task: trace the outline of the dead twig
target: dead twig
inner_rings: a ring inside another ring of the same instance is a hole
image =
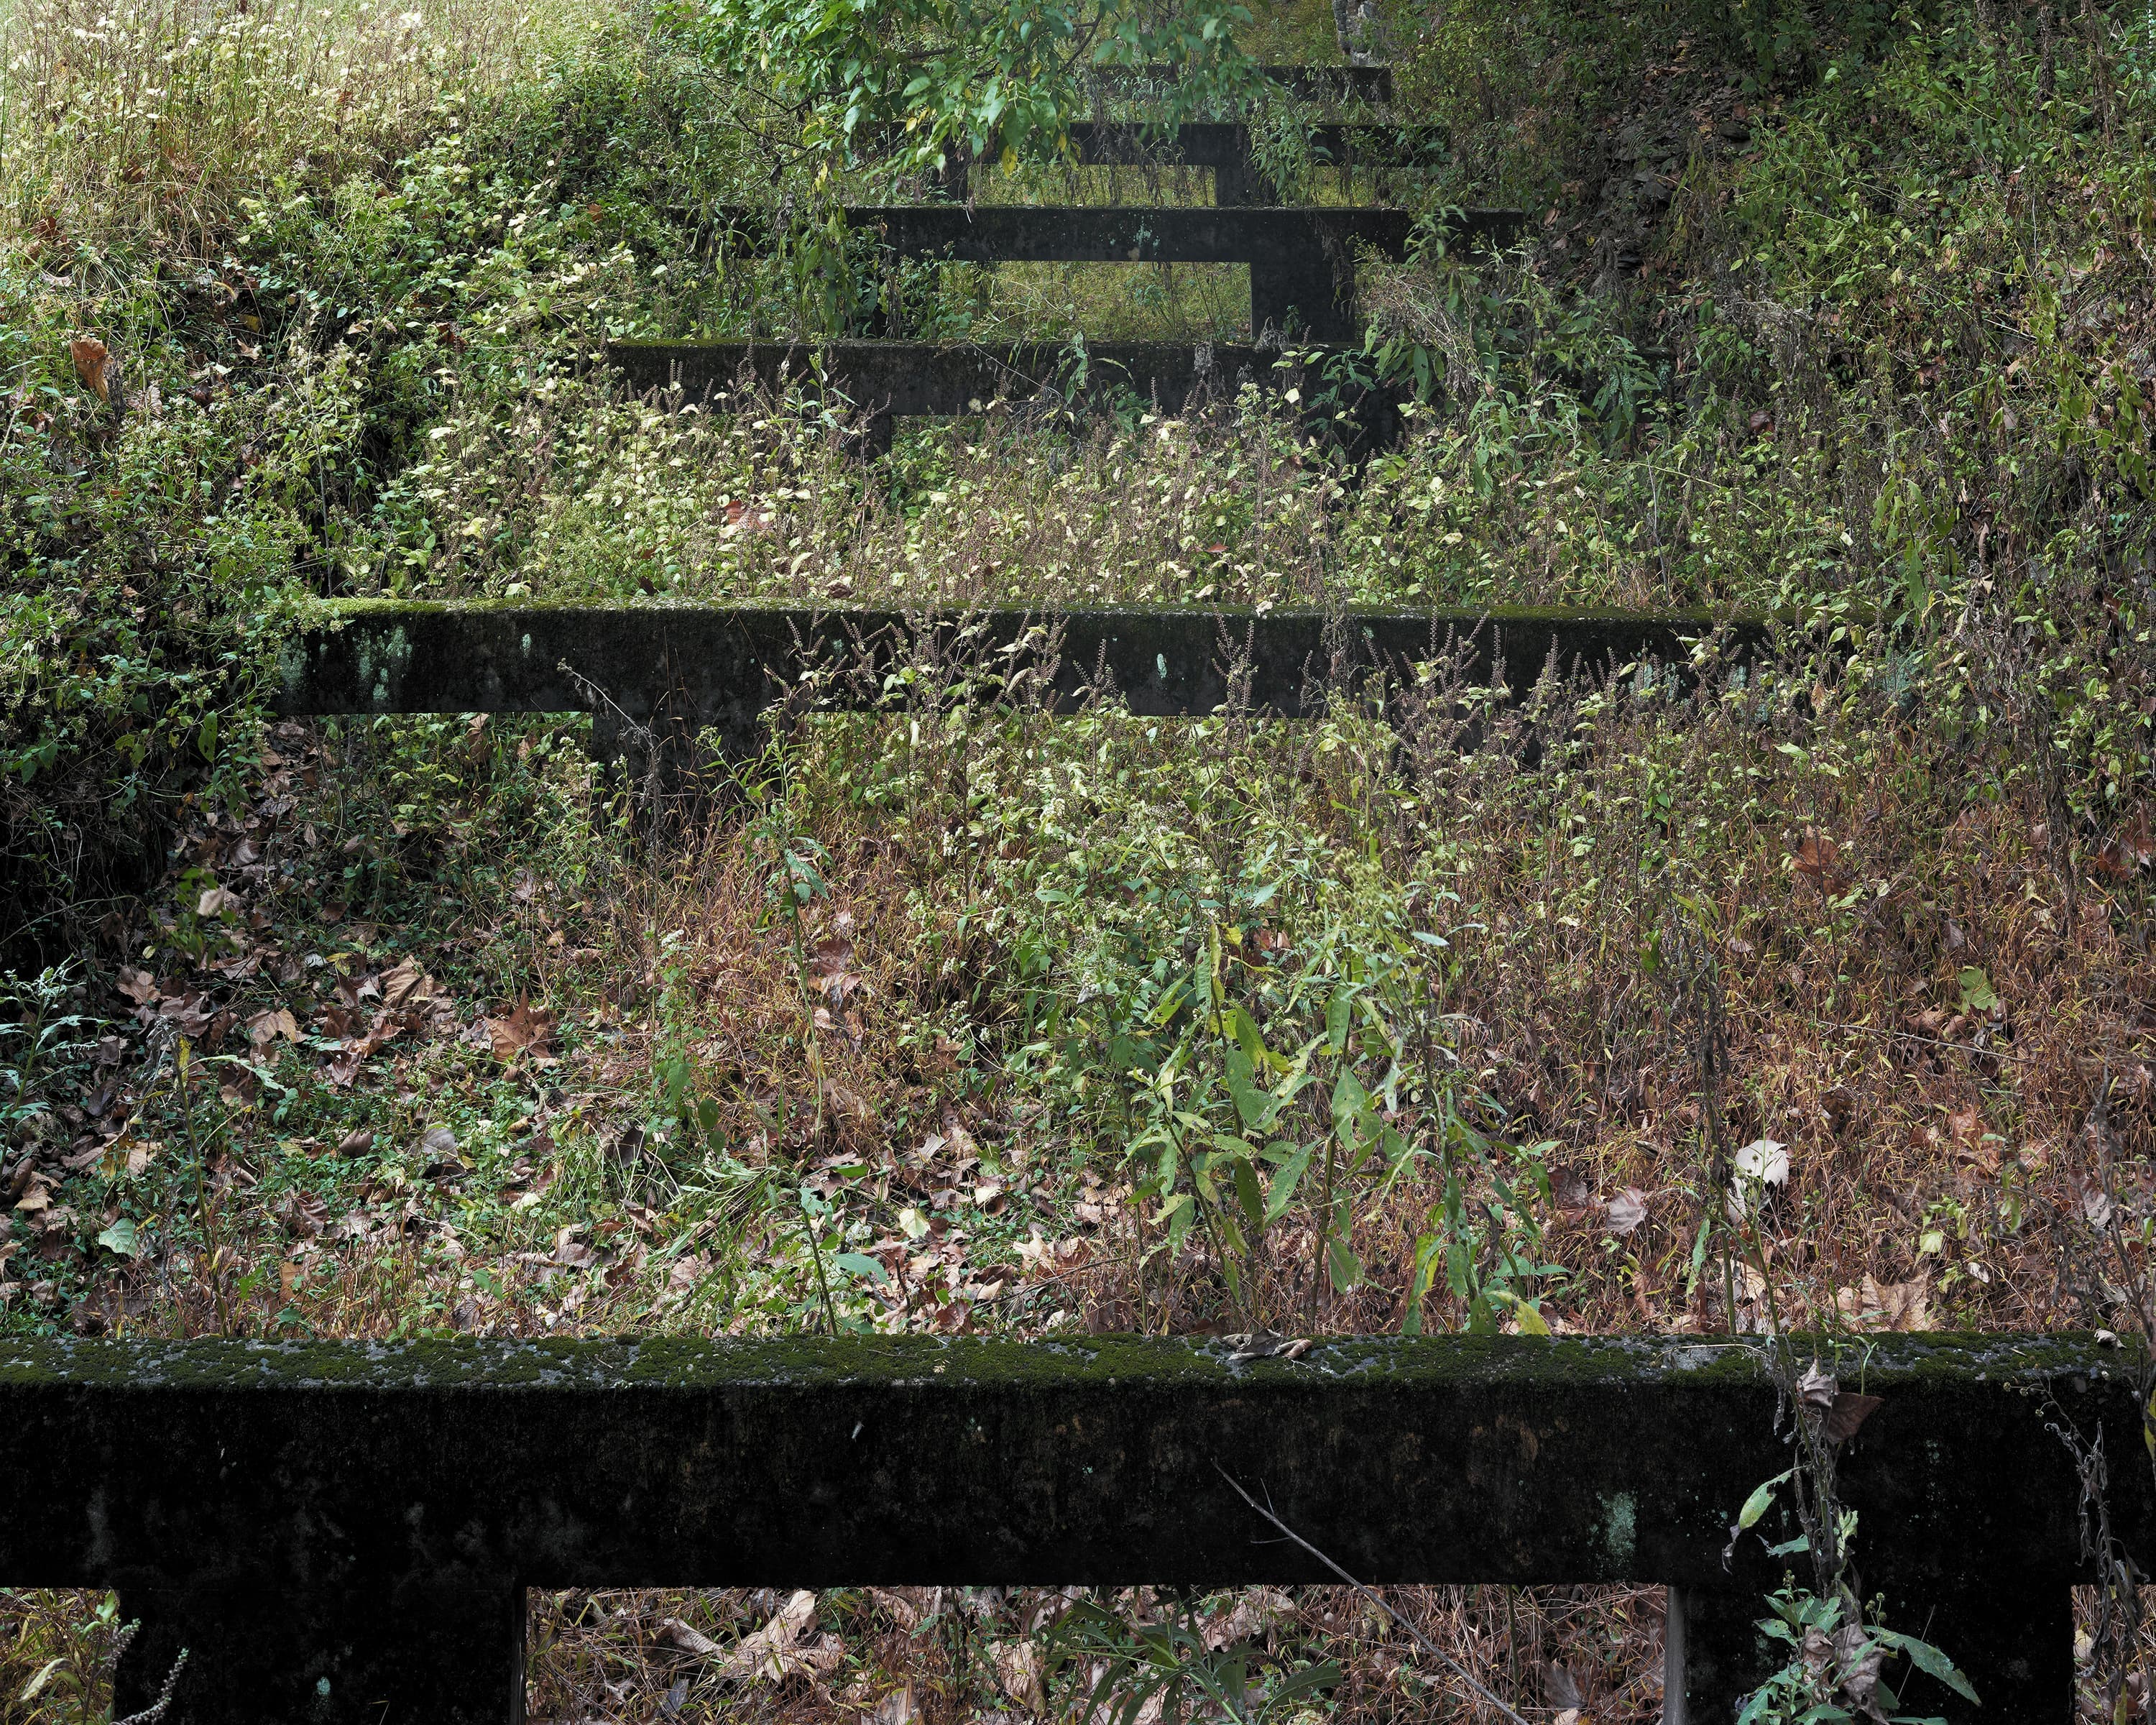
[[[1268,1505],[1260,1503],[1215,1461],[1215,1470],[1241,1499],[1288,1539],[1312,1555],[1358,1594],[1383,1613],[1388,1620],[1408,1633],[1419,1647],[1455,1673],[1478,1697],[1517,1725],[1529,1725],[1522,1715],[1486,1688],[1459,1662],[1435,1645],[1372,1589],[1355,1578],[1331,1558],[1287,1526]]]

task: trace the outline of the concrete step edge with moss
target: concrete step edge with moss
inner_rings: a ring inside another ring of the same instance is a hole
[[[1358,1578],[1371,1583],[1664,1583],[1674,1588],[1671,1692],[1717,1720],[1774,1656],[1750,1625],[1790,1561],[1766,1549],[1794,1529],[1779,1505],[1732,1543],[1738,1506],[1789,1464],[1788,1406],[1758,1340],[1686,1337],[1342,1339],[1257,1358],[1230,1339],[860,1337],[732,1342],[675,1337],[387,1343],[13,1340],[0,1343],[0,1466],[12,1502],[0,1525],[0,1575],[11,1585],[115,1587],[146,1626],[122,1672],[119,1710],[136,1706],[187,1645],[179,1715],[203,1725],[244,1719],[507,1721],[521,1717],[522,1589],[531,1586],[1323,1583],[1327,1571],[1261,1522],[1226,1483],[1235,1480]],[[1839,1491],[1861,1518],[1864,1591],[1962,1663],[1994,1719],[2066,1722],[2072,1715],[2071,1585],[2086,1578],[2081,1479],[2061,1428],[2114,1456],[2111,1523],[2126,1553],[2151,1563],[2152,1488],[2141,1453],[2141,1357],[2082,1337],[1928,1335],[1808,1337],[1794,1351],[1878,1403],[1839,1453]]]
[[[1294,718],[1322,710],[1331,692],[1380,670],[1398,679],[1455,654],[1458,675],[1522,694],[1545,671],[1606,674],[1649,660],[1683,667],[1706,649],[1732,665],[1759,655],[1769,641],[1767,619],[1692,611],[1314,609],[1275,608],[998,608],[967,614],[756,603],[426,602],[382,598],[333,602],[285,649],[270,704],[283,716],[352,713],[593,711],[753,733],[757,714],[773,703],[858,711],[930,703],[960,691],[967,700],[1027,699],[1065,711],[1096,693],[1148,716],[1207,715],[1231,703]]]

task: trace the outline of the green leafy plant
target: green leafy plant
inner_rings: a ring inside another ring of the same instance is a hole
[[[1907,1679],[1893,1680],[1888,1662],[1906,1657],[1910,1671],[1934,1679],[1974,1705],[1979,1700],[1973,1686],[1946,1654],[1931,1643],[1886,1625],[1884,1600],[1862,1601],[1854,1558],[1858,1516],[1835,1496],[1835,1471],[1838,1450],[1877,1406],[1877,1399],[1843,1389],[1816,1362],[1800,1374],[1791,1373],[1793,1467],[1757,1487],[1743,1506],[1732,1531],[1732,1543],[1753,1534],[1785,1489],[1799,1532],[1768,1549],[1769,1556],[1809,1555],[1814,1574],[1811,1586],[1800,1588],[1793,1576],[1768,1601],[1770,1615],[1758,1622],[1763,1635],[1789,1650],[1785,1663],[1745,1701],[1738,1725],[1835,1725],[1861,1717],[1889,1720],[1892,1725],[1937,1725],[1931,1716],[1902,1712]],[[1784,1366],[1788,1365],[1787,1343],[1779,1343]]]
[[[1758,1622],[1763,1634],[1789,1650],[1787,1661],[1743,1703],[1738,1725],[1841,1725],[1859,1718],[1885,1719],[1892,1725],[1941,1725],[1936,1716],[1903,1712],[1904,1702],[1882,1669],[1887,1661],[1906,1657],[1912,1672],[1931,1676],[1974,1705],[1979,1698],[1974,1689],[1947,1656],[1928,1642],[1896,1630],[1865,1615],[1846,1593],[1824,1598],[1791,1582],[1768,1598],[1770,1615]]]
[[[0,1142],[17,1147],[40,1135],[51,1118],[50,1090],[77,1059],[95,1044],[78,1033],[92,1021],[82,1014],[66,1010],[75,988],[73,965],[49,968],[28,979],[10,970],[0,978]]]
[[[834,159],[891,151],[913,166],[942,167],[953,152],[1052,158],[1068,147],[1068,124],[1092,107],[1088,74],[1165,63],[1181,74],[1154,105],[1165,123],[1254,91],[1260,82],[1233,34],[1251,15],[1240,0],[1191,0],[1173,8],[1152,8],[1122,0],[1028,0],[1022,5],[979,4],[978,0],[873,0],[837,7],[805,0],[754,0],[712,7],[700,18],[707,50],[719,64],[800,116],[799,148]]]

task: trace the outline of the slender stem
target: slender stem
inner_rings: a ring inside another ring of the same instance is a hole
[[[839,1332],[833,1300],[827,1279],[820,1250],[804,1194],[798,1197],[804,1237],[809,1250],[829,1333],[835,1337]]]
[[[1462,1665],[1436,1646],[1414,1625],[1374,1591],[1293,1530],[1268,1507],[1260,1503],[1215,1461],[1215,1470],[1244,1502],[1292,1543],[1311,1554],[1358,1594],[1378,1608],[1389,1620],[1402,1629],[1426,1652],[1455,1672],[1479,1697],[1516,1725],[1528,1725],[1528,1722],[1475,1678]]]
[[[216,1204],[213,1197],[204,1154],[196,1128],[192,1090],[190,1077],[192,1064],[190,1046],[182,1039],[176,1055],[175,1070],[191,1159],[195,1171],[198,1219],[203,1235],[204,1260],[220,1332],[230,1331],[229,1306],[224,1292],[223,1255]]]
[[[1319,1207],[1313,1236],[1310,1314],[1313,1326],[1316,1322],[1322,1292],[1327,1244],[1332,1223],[1337,1132],[1328,1122],[1325,1141],[1325,1153]]]

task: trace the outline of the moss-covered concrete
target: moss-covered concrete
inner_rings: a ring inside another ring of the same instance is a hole
[[[1254,68],[1258,75],[1278,84],[1298,100],[1317,102],[1351,101],[1373,104],[1390,103],[1394,96],[1393,71],[1389,65],[1317,65],[1304,64],[1268,64]],[[1102,67],[1089,70],[1087,79],[1111,95],[1150,95],[1178,80],[1181,69],[1172,64],[1152,64],[1134,68]]]
[[[1366,246],[1394,257],[1403,256],[1418,218],[1405,209],[1369,206],[1168,206],[921,204],[849,207],[843,213],[850,228],[871,233],[898,255],[986,264],[1025,261],[1101,262],[1243,262],[1277,265]],[[1454,239],[1502,243],[1517,235],[1525,219],[1519,209],[1455,210],[1440,223]],[[761,212],[730,208],[715,213],[752,245],[762,217]]]
[[[1246,169],[1252,157],[1249,127],[1232,121],[1187,121],[1171,131],[1137,122],[1080,121],[1070,126],[1070,141],[1080,162],[1090,165],[1151,164]],[[1368,167],[1404,167],[1442,158],[1450,141],[1445,127],[1426,124],[1320,122],[1307,126],[1307,141],[1312,161],[1325,165]],[[1220,204],[1256,201],[1234,198],[1218,198]]]
[[[466,605],[373,599],[337,603],[326,624],[297,634],[284,653],[276,706],[283,714],[586,710],[594,685],[633,720],[712,726],[746,745],[755,738],[757,716],[813,666],[839,673],[820,680],[813,701],[829,708],[871,708],[889,703],[884,674],[900,662],[921,662],[913,648],[925,631],[951,641],[955,623],[881,608],[829,610],[763,604],[477,603]],[[1248,660],[1248,699],[1256,709],[1301,716],[1332,686],[1378,667],[1397,671],[1460,644],[1471,675],[1486,678],[1502,665],[1506,682],[1517,691],[1553,662],[1562,671],[1688,658],[1687,641],[1726,626],[1738,653],[1753,651],[1767,637],[1761,619],[1720,620],[1704,612],[1291,610],[1225,608],[992,611],[973,619],[975,657],[989,657],[1050,623],[1060,632],[1055,681],[1060,699],[1075,703],[1103,669],[1116,696],[1139,714],[1168,716],[1213,712],[1229,699],[1230,662]]]
[[[198,1650],[189,1717],[506,1719],[516,1590],[531,1584],[1312,1581],[1322,1573],[1296,1548],[1270,1540],[1215,1470],[1265,1490],[1291,1524],[1372,1581],[1667,1581],[1713,1593],[1766,1588],[1781,1568],[1752,1540],[1727,1573],[1721,1558],[1734,1507],[1786,1462],[1765,1363],[1750,1346],[1698,1340],[1446,1339],[1322,1342],[1297,1360],[1236,1360],[1225,1343],[1094,1338],[1033,1344],[978,1340],[432,1342],[403,1344],[18,1342],[0,1345],[0,1469],[14,1496],[0,1527],[0,1577],[14,1584],[113,1584],[151,1620],[129,1681],[144,1683],[182,1640]],[[2063,1413],[2125,1456],[2140,1444],[2131,1358],[2082,1339],[1929,1336],[1842,1344],[1840,1373],[1885,1400],[1845,1455],[1843,1488],[1864,1519],[1867,1585],[1935,1604],[1989,1589],[2045,1622],[2080,1566],[2076,1475],[2046,1420]],[[2138,1557],[2152,1558],[2147,1471],[2118,1467],[2113,1518]],[[1971,1661],[2004,1694],[2041,1698],[2057,1674],[2049,1654],[2021,1673],[1979,1649]]]
[[[1229,187],[1229,199],[1214,206],[1053,206],[953,203],[848,208],[843,213],[850,229],[872,234],[896,256],[984,264],[1030,261],[1162,263],[1246,262],[1250,267],[1252,332],[1297,329],[1313,339],[1330,341],[1353,337],[1356,252],[1363,247],[1401,258],[1420,218],[1405,209],[1364,206],[1286,207],[1245,203],[1260,182],[1245,172]],[[1517,209],[1467,209],[1441,213],[1435,223],[1454,244],[1507,244],[1522,230],[1525,215]],[[769,213],[741,206],[707,213],[729,246],[751,254],[771,244]]]
[[[1285,363],[1280,353],[1245,344],[1163,341],[1089,343],[1082,373],[1068,344],[1042,343],[951,345],[890,341],[805,343],[685,341],[611,342],[607,355],[637,391],[678,388],[689,400],[700,401],[747,384],[773,393],[789,382],[838,392],[856,405],[896,416],[963,416],[998,402],[1025,401],[1050,388],[1067,398],[1122,390],[1178,410],[1194,398],[1233,398],[1245,381],[1277,390],[1313,388],[1305,365]]]
[[[1553,1393],[1611,1384],[1671,1392],[1700,1387],[1758,1389],[1770,1383],[1763,1346],[1748,1339],[1613,1337],[1539,1339],[1508,1337],[1355,1337],[1321,1340],[1295,1359],[1240,1357],[1232,1340],[1090,1337],[1045,1342],[916,1336],[742,1339],[671,1337],[498,1341],[448,1337],[407,1342],[0,1340],[0,1392],[60,1385],[136,1390],[562,1389],[883,1386],[928,1384],[1053,1389],[1140,1383],[1168,1389],[1382,1383],[1425,1390],[1542,1388]],[[1825,1337],[1803,1343],[1871,1394],[1928,1384],[2129,1381],[2139,1357],[2083,1336],[1934,1332],[1860,1338]]]

